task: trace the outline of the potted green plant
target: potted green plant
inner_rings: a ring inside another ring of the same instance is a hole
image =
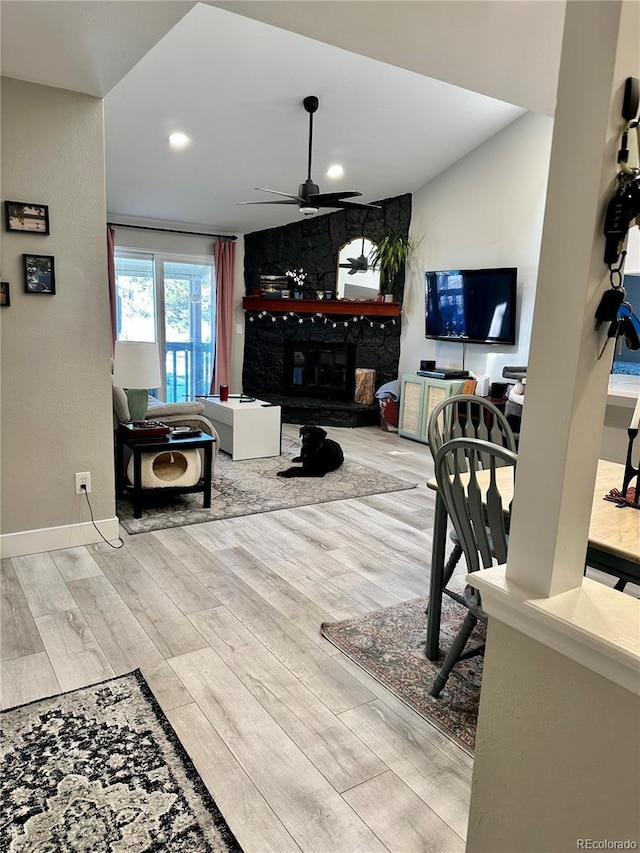
[[[374,247],[370,259],[372,267],[380,270],[380,287],[385,296],[385,301],[391,301],[394,288],[399,274],[403,270],[412,247],[407,237],[395,231],[390,231],[382,237]]]

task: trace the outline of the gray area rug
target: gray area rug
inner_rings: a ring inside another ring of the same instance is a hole
[[[101,683],[4,711],[1,715],[2,737],[0,752],[0,801],[4,803],[0,832],[0,850],[15,853],[73,853],[137,851],[141,853],[164,850],[174,853],[229,853],[242,850],[139,671]]]
[[[232,461],[228,453],[219,452],[214,471],[212,490],[212,505],[210,509],[202,508],[202,494],[168,495],[160,490],[148,496],[141,519],[134,519],[132,503],[128,499],[118,500],[117,513],[123,528],[131,534],[295,507],[413,488],[417,485],[374,470],[346,459],[339,469],[320,478],[281,478],[276,476],[278,471],[291,467],[291,459],[299,453],[299,442],[283,438],[281,456],[249,460]]]

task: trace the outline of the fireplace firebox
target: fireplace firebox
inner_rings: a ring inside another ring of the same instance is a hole
[[[353,400],[355,385],[355,345],[350,343],[338,344],[315,342],[289,342],[284,343],[284,393],[295,396],[316,397],[340,400]]]

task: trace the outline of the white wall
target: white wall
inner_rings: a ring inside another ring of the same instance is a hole
[[[156,231],[140,230],[123,226],[115,226],[115,242],[117,246],[146,250],[152,252],[163,252],[171,254],[180,254],[208,256],[213,260],[213,252],[214,238],[203,236],[197,236]],[[108,221],[120,222],[117,216],[108,214]],[[185,226],[176,226],[176,228],[182,227],[186,230],[190,230]]]
[[[549,648],[495,620],[490,620],[484,666],[475,765],[484,771],[474,773],[468,850],[477,853],[533,853],[576,850],[578,838],[640,841],[640,820],[637,807],[638,759],[640,754],[639,697]]]
[[[2,232],[2,279],[11,283],[11,307],[1,308],[1,525],[3,553],[7,556],[13,547],[24,530],[32,533],[22,553],[71,544],[85,535],[97,542],[84,497],[75,495],[74,472],[91,472],[93,512],[97,520],[115,517],[110,373],[109,368],[109,314],[106,256],[103,126],[103,106],[100,100],[78,93],[2,78],[2,198],[49,205],[51,236]],[[56,295],[24,294],[21,257],[24,252],[55,257]],[[70,538],[44,538],[32,531],[59,529],[78,526]]]
[[[463,345],[458,343],[437,342],[425,339],[424,318],[424,275],[426,270],[514,266],[518,267],[517,345],[512,347],[473,345],[466,346],[465,368],[482,372],[491,372],[493,381],[500,380],[503,364],[526,365],[532,319],[553,123],[551,119],[527,113],[414,194],[410,240],[415,247],[405,287],[400,373],[415,373],[421,359],[436,359],[438,366],[457,367],[462,365]],[[456,132],[464,132],[463,124]]]

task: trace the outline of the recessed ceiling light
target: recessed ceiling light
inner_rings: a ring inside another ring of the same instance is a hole
[[[338,164],[336,164],[329,167],[326,174],[328,178],[335,179],[341,178],[344,174],[344,170],[342,166]]]
[[[172,147],[178,148],[182,148],[188,145],[191,141],[189,137],[185,134],[181,132],[174,132],[169,135],[169,142]]]

